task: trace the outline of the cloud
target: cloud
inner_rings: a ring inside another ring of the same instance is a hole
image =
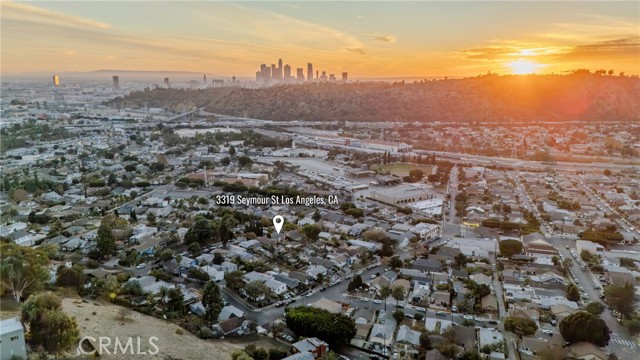
[[[392,35],[377,35],[371,38],[372,40],[387,43],[395,43],[396,41],[396,37]]]
[[[44,23],[62,25],[88,28],[107,29],[111,26],[106,23],[85,18],[74,16],[21,3],[9,2],[4,1],[1,3],[2,11],[2,19],[11,19],[36,23]]]
[[[347,51],[353,52],[358,54],[365,55],[367,54],[365,50],[362,48],[346,48]]]
[[[631,36],[633,37],[628,37],[603,41],[587,44],[575,46],[568,51],[558,57],[558,59],[565,60],[586,60],[595,58],[602,59],[614,59],[622,57],[637,58],[640,53],[640,36]]]

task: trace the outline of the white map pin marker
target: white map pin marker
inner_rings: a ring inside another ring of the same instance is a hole
[[[278,234],[279,234],[281,230],[284,223],[284,220],[282,216],[278,215],[277,215],[273,217],[273,223],[276,230]]]

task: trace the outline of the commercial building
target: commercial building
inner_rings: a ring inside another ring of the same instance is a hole
[[[376,190],[372,192],[372,197],[373,199],[387,204],[396,205],[412,203],[426,200],[433,199],[435,194],[430,189],[416,185],[404,185],[390,188],[376,188]]]
[[[112,78],[113,84],[112,84],[114,92],[115,90],[119,90],[120,87],[119,82],[119,77],[117,76],[113,76]]]
[[[348,80],[348,73],[346,72],[342,72],[342,80],[343,82],[347,82]]]
[[[285,64],[287,65],[284,65],[284,79],[287,80],[291,78],[291,66],[289,64]]]
[[[307,81],[312,81],[313,79],[313,67],[312,63],[308,63],[307,66]]]
[[[305,80],[304,73],[304,69],[302,68],[297,68],[296,75],[297,81],[300,82],[304,82]]]

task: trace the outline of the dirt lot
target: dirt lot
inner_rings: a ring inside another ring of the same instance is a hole
[[[155,355],[135,355],[127,354],[109,355],[103,354],[102,359],[204,359],[230,360],[232,352],[236,349],[242,349],[245,344],[221,342],[205,341],[198,338],[184,330],[182,335],[175,333],[180,327],[172,323],[136,312],[132,312],[123,322],[118,317],[118,312],[121,307],[108,303],[83,302],[78,298],[64,298],[63,303],[63,308],[66,313],[76,317],[80,330],[80,336],[89,336],[96,338],[103,336],[111,337],[115,343],[115,336],[124,344],[129,336],[134,338],[133,343],[134,349],[138,348],[135,337],[140,337],[140,351],[154,350],[147,340],[154,335],[158,340],[154,342],[159,349],[159,353]],[[113,341],[109,351],[113,353],[114,346]]]

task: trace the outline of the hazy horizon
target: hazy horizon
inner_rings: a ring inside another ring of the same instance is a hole
[[[640,3],[627,1],[511,2],[278,2],[69,2],[61,1],[27,2],[2,1],[2,75],[15,75],[34,73],[52,74],[113,69],[120,71],[153,71],[168,72],[187,71],[224,77],[253,78],[260,65],[277,63],[280,58],[294,70],[312,62],[315,69],[338,75],[345,70],[351,79],[390,79],[436,77],[467,77],[490,72],[501,74],[560,73],[574,69],[614,69],[616,73],[640,74]]]

